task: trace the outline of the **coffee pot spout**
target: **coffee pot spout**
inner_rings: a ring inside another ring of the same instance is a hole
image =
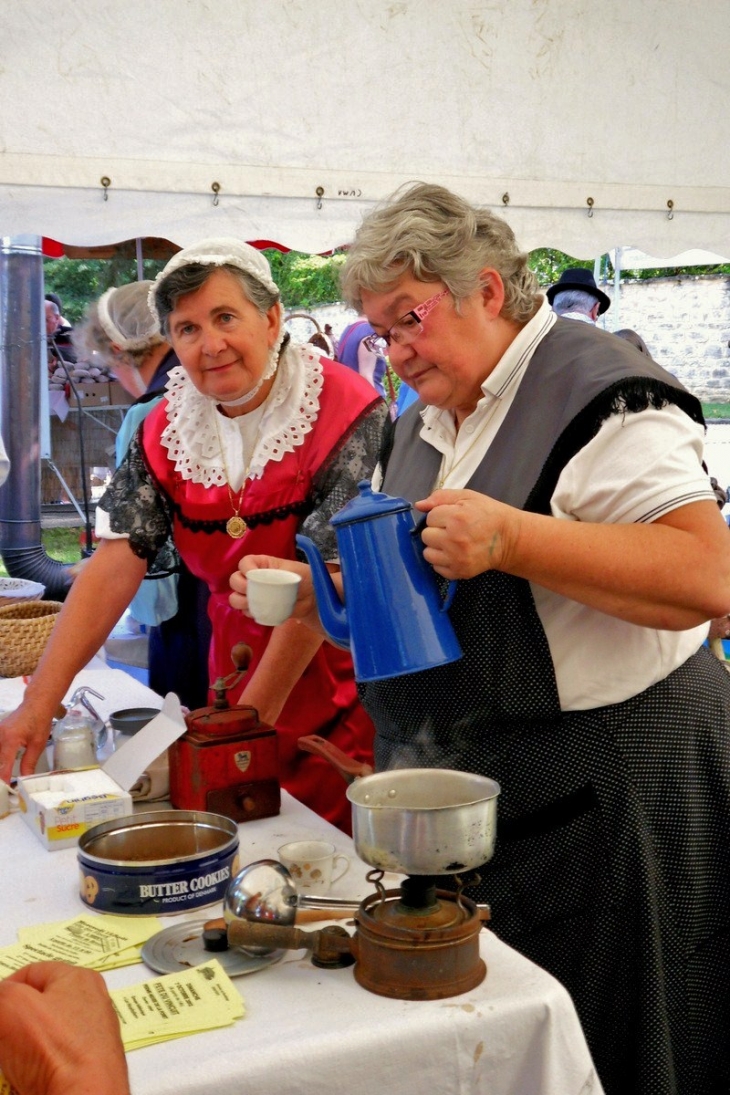
[[[311,569],[319,617],[323,627],[330,641],[343,649],[350,649],[350,628],[345,606],[340,599],[330,575],[318,549],[311,539],[299,533],[296,537],[296,544],[304,554]]]

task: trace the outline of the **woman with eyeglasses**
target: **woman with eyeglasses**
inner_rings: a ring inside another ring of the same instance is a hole
[[[376,767],[450,767],[492,776],[501,784],[496,852],[467,894],[491,904],[493,931],[563,981],[573,997],[608,1095],[692,1095],[730,1090],[730,736],[730,678],[703,645],[710,619],[730,610],[730,543],[702,462],[703,423],[700,405],[671,375],[609,333],[559,318],[550,310],[507,223],[438,186],[416,184],[367,217],[349,250],[342,281],[346,300],[367,315],[398,376],[417,391],[420,400],[398,419],[373,484],[391,495],[405,496],[428,521],[422,534],[426,558],[442,578],[459,580],[450,614],[464,654],[447,666],[360,686],[360,695],[376,726]],[[246,610],[245,572],[252,564],[280,566],[278,559],[243,559],[231,602]],[[316,627],[305,567],[298,614]]]

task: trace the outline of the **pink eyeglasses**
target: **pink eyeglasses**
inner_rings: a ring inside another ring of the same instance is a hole
[[[423,331],[423,321],[450,291],[445,288],[410,311],[403,316],[383,335],[374,335],[368,336],[363,340],[368,349],[376,353],[385,354],[391,342],[401,345],[407,345],[413,342]]]

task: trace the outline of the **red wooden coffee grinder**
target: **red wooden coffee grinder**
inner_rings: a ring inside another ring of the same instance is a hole
[[[281,800],[278,770],[278,743],[275,729],[259,721],[258,713],[254,707],[228,704],[226,693],[243,678],[250,662],[251,648],[240,642],[231,650],[234,672],[215,681],[212,686],[217,698],[212,706],[196,709],[186,716],[187,731],[169,748],[170,799],[173,806],[180,809],[217,813],[239,822],[278,815]]]

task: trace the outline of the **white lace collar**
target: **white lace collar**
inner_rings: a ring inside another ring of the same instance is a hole
[[[303,345],[290,345],[283,352],[271,392],[261,408],[235,418],[229,418],[218,411],[216,403],[199,392],[181,365],[170,371],[166,388],[167,404],[167,423],[161,435],[161,441],[181,478],[207,486],[225,486],[228,481],[224,464],[230,475],[230,488],[238,491],[246,478],[260,478],[268,461],[278,461],[302,444],[318,417],[323,378],[319,355]]]

